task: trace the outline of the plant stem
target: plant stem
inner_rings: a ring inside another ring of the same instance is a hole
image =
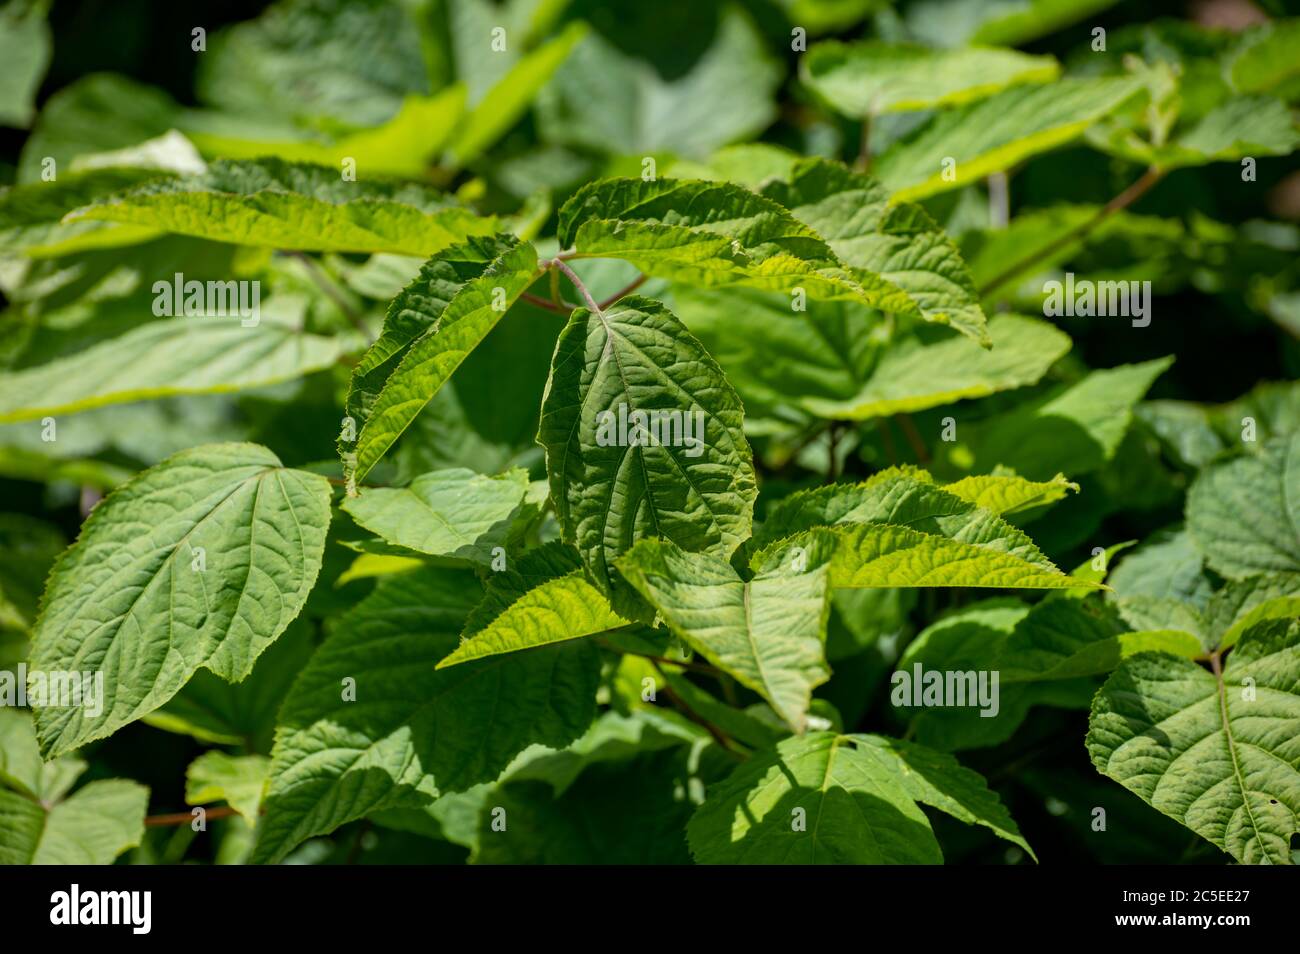
[[[79,511],[83,519],[87,518],[96,505],[103,499],[103,493],[99,488],[89,485],[82,485],[79,497]]]
[[[565,301],[561,295],[558,283],[559,274],[563,272],[583,296],[590,308],[598,314],[638,288],[648,279],[649,275],[641,274],[617,293],[602,301],[596,302],[579,278],[564,262],[563,256],[574,253],[563,253],[552,260],[543,260],[539,263],[541,268],[550,272],[550,300],[526,292],[521,295],[522,299],[537,307],[556,313],[568,315],[578,306]]]
[[[345,479],[328,476],[324,478],[331,484],[336,486],[347,487],[348,483]],[[375,484],[365,483],[357,486],[364,488],[380,488],[388,486],[383,484]]]
[[[865,173],[869,172],[871,167],[871,156],[870,145],[872,121],[872,116],[869,114],[863,118],[860,132],[859,147],[859,152],[854,165],[854,170]]]
[[[583,298],[590,310],[599,316],[603,316],[603,311],[600,305],[594,298],[583,282],[561,257],[557,256],[549,261],[549,265],[563,272]]]
[[[828,463],[825,484],[833,484],[837,480],[838,472],[838,465],[837,454],[842,424],[838,421],[832,421],[828,431]]]
[[[144,819],[144,825],[151,827],[158,827],[188,824],[194,820],[193,812],[179,812],[181,813],[164,814],[148,816]],[[205,810],[205,818],[210,819],[229,817],[236,814],[236,810],[229,806],[218,806]]]
[[[1155,185],[1165,175],[1164,171],[1153,166],[1147,169],[1138,179],[1108,202],[1091,218],[1041,249],[1015,263],[986,283],[979,290],[979,296],[984,297],[1041,260],[1082,238],[1111,216],[1133,204]]]
[[[561,291],[559,283],[559,270],[549,269],[549,285],[551,297],[551,301],[561,305],[565,304]]]
[[[521,299],[535,306],[555,313],[568,315],[574,307],[562,301],[558,302],[539,297],[526,292],[521,294]]]
[[[986,180],[988,191],[990,224],[995,229],[1005,229],[1009,221],[1009,197],[1008,178],[1006,172],[991,173]]]

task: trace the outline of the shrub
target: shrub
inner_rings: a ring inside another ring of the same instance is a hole
[[[1004,6],[844,3],[677,5],[615,12],[601,5],[279,1],[251,22],[182,31],[198,106],[126,76],[91,71],[51,91],[76,27],[23,0],[4,7],[2,121],[21,129],[0,200],[4,317],[0,398],[0,658],[0,859],[7,863],[135,860],[812,863],[1291,861],[1300,807],[1300,426],[1296,177],[1298,22],[1268,19],[1236,33],[1090,1]]]

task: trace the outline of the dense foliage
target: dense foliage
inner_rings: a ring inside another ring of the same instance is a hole
[[[1300,22],[1266,0],[1169,7],[1090,0],[777,0],[651,4],[513,0],[282,0],[235,23],[125,3],[115,29],[142,38],[116,63],[91,56],[92,4],[12,0],[0,10],[0,123],[6,124],[0,238],[0,862],[938,863],[1293,862],[1300,825],[1300,234]]]

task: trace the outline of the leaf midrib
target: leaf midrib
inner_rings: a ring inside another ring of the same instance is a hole
[[[1270,863],[1283,863],[1269,856],[1267,844],[1259,827],[1250,804],[1250,792],[1241,771],[1227,706],[1226,688],[1221,665],[1216,661],[1213,673],[1216,683],[1216,693],[1218,697],[1220,716],[1233,770],[1234,779],[1241,794],[1243,808],[1262,854],[1269,859]],[[1225,826],[1225,843],[1227,831]]]

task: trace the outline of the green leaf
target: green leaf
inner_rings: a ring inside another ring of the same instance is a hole
[[[758,192],[767,180],[788,178],[797,164],[803,160],[800,154],[781,146],[762,142],[734,144],[717,150],[706,160],[700,161],[685,159],[677,159],[665,171],[672,177],[682,179],[700,179],[725,181],[739,184]]]
[[[1172,357],[1094,371],[1073,385],[1064,386],[993,417],[957,426],[957,444],[942,444],[952,462],[963,470],[988,471],[1003,465],[1032,480],[1046,480],[1058,472],[1075,477],[1096,469],[1114,457],[1133,417],[1133,408],[1154,382],[1172,363]]]
[[[1114,5],[1118,0],[1021,0],[1015,3],[1006,3],[999,0],[928,0],[909,7],[906,21],[908,29],[920,39],[938,46],[960,46],[966,43],[1017,45],[1054,33],[1067,26],[1077,23]]]
[[[599,665],[595,647],[580,640],[465,664],[445,672],[433,666],[456,647],[458,630],[480,593],[471,574],[432,567],[387,577],[339,623],[296,682],[281,712],[270,780],[252,863],[276,862],[305,839],[382,809],[425,805],[440,792],[463,791],[474,784],[495,779],[517,754],[534,742],[560,749],[579,736],[592,721]]]
[[[1189,490],[1187,500],[1187,529],[1211,568],[1230,579],[1239,579],[1261,572],[1300,572],[1300,433],[1270,441],[1258,456],[1244,456],[1206,467]]]
[[[1256,95],[1234,97],[1220,104],[1164,145],[1150,145],[1122,128],[1117,130],[1100,129],[1089,138],[1097,146],[1129,159],[1168,170],[1223,161],[1235,161],[1244,157],[1288,155],[1300,145],[1300,133],[1285,103],[1273,96]]]
[[[162,134],[147,140],[118,149],[114,149],[77,156],[70,163],[70,172],[77,173],[107,169],[135,169],[151,172],[155,179],[162,173],[173,173],[179,175],[203,173],[207,167],[194,143],[177,129],[169,129]]]
[[[43,365],[8,373],[0,384],[0,422],[31,420],[49,415],[172,395],[238,391],[294,379],[335,364],[342,350],[337,339],[302,333],[286,320],[266,314],[247,319],[213,316],[181,317],[148,322],[120,336]]]
[[[840,31],[857,24],[886,5],[881,0],[778,0],[778,5],[783,8],[790,23],[805,27],[811,36]]]
[[[1211,598],[1204,612],[1211,646],[1221,651],[1233,646],[1242,635],[1257,623],[1267,619],[1291,618],[1300,617],[1300,576],[1290,573],[1257,575],[1240,581],[1231,581]]]
[[[1238,642],[1220,676],[1189,660],[1159,653],[1141,654],[1128,660],[1113,674],[1094,700],[1087,739],[1088,754],[1098,770],[1140,796],[1145,802],[1188,827],[1242,863],[1290,864],[1291,842],[1300,827],[1300,755],[1295,744],[1300,716],[1300,621],[1274,620],[1255,627]]]
[[[726,560],[707,554],[691,554],[664,540],[641,540],[616,563],[626,580],[655,607],[672,632],[718,667],[766,699],[795,732],[804,732],[813,689],[830,678],[825,656],[826,625],[830,608],[826,566],[831,549],[824,545],[808,553],[805,559],[795,566],[770,563],[746,582]]]
[[[425,186],[374,181],[345,181],[337,169],[265,158],[257,160],[223,160],[212,163],[205,174],[149,183],[70,213],[66,221],[98,220],[118,222],[213,240],[272,248],[311,251],[387,252],[410,255],[429,255],[471,236],[495,233],[496,220],[481,216]]]
[[[386,0],[282,0],[268,7],[257,19],[239,23],[214,35],[198,63],[197,87],[200,97],[209,103],[245,116],[271,116],[318,126],[332,120],[356,126],[374,126],[388,119],[398,108],[406,93],[428,93],[428,79],[421,47],[421,31],[413,8]]]
[[[469,280],[480,277],[492,262],[510,250],[516,242],[508,236],[474,237],[437,253],[421,266],[414,277],[404,277],[387,309],[381,334],[354,367],[348,402],[348,412],[364,419],[369,407],[411,342],[433,327],[450,302]]]
[[[7,625],[27,629],[37,614],[39,599],[48,570],[68,541],[57,527],[26,515],[6,513],[0,515],[0,631]]]
[[[87,767],[85,761],[66,757],[43,763],[30,714],[21,710],[0,707],[0,865],[39,864],[108,865],[125,850],[141,842],[149,790],[137,783],[123,780],[93,781],[68,797],[64,796]]]
[[[29,127],[35,114],[35,98],[51,58],[51,33],[46,23],[49,0],[14,0],[0,10],[0,126]]]
[[[1174,460],[1190,469],[1198,470],[1230,450],[1239,448],[1254,452],[1274,438],[1300,430],[1300,387],[1294,382],[1265,382],[1257,385],[1248,393],[1232,401],[1218,405],[1174,400],[1145,401],[1138,409],[1138,415],[1156,434],[1167,447]]]
[[[970,476],[943,486],[944,490],[976,506],[990,511],[1000,516],[1039,507],[1065,498],[1069,492],[1079,493],[1079,486],[1059,474],[1047,481],[1032,481],[1013,475],[995,475]]]
[[[476,856],[481,844],[480,817],[503,797],[519,796],[518,809],[507,809],[508,824],[504,834],[528,828],[521,813],[531,809],[535,800],[550,801],[538,783],[543,783],[554,797],[567,794],[588,770],[597,766],[630,767],[649,754],[685,747],[706,736],[705,730],[672,713],[648,707],[625,715],[610,710],[600,714],[582,736],[560,751],[538,745],[530,747],[515,758],[497,782],[477,785],[462,793],[446,794],[420,810],[396,809],[371,816],[375,822],[401,830],[430,834],[467,847]],[[589,813],[596,806],[576,804],[586,800],[579,794],[594,788],[605,793],[600,803],[611,808],[617,803],[602,786],[582,784],[575,793],[572,813],[561,808],[558,828]],[[538,840],[531,831],[519,838],[507,838],[495,856],[503,861],[537,849]],[[612,834],[613,839],[641,839],[641,830],[622,827]],[[677,832],[685,856],[684,833],[687,817],[679,818]],[[593,851],[619,847],[603,837]],[[663,805],[658,791],[647,802]],[[569,837],[557,837],[553,843],[568,844]],[[660,772],[668,772],[667,766],[659,765]],[[628,812],[617,813],[626,820]],[[591,860],[608,862],[608,857]],[[471,859],[482,863],[483,856]]]
[[[963,587],[1044,589],[1073,589],[1090,585],[1079,578],[1066,575],[1058,569],[995,548],[978,545],[889,524],[848,524],[832,528],[809,531],[784,539],[758,555],[762,559],[788,559],[792,549],[808,549],[827,533],[834,537],[835,552],[829,564],[832,587]]]
[[[990,173],[1003,171],[1037,154],[1058,147],[1080,136],[1090,125],[1119,107],[1140,88],[1135,80],[1112,78],[1066,79],[1043,85],[1014,87],[986,99],[938,114],[917,132],[885,151],[874,168],[896,200],[916,199],[979,182]]]
[[[251,824],[256,824],[263,790],[270,767],[270,759],[261,755],[232,756],[220,751],[207,751],[191,762],[186,771],[185,801],[193,806],[224,800]]]
[[[1131,632],[1107,605],[1089,600],[1050,597],[1033,606],[997,650],[995,665],[1006,684],[1069,679],[1109,672],[1123,659],[1140,652],[1161,651],[1189,658],[1202,652],[1199,642],[1175,631]]]
[[[1016,214],[1007,227],[967,233],[961,245],[970,263],[972,275],[986,302],[1007,301],[1031,311],[1041,311],[1046,300],[1045,280],[1058,277],[1066,263],[1075,263],[1076,278],[1080,276],[1079,262],[1093,264],[1087,277],[1105,281],[1113,278],[1156,276],[1155,288],[1162,290],[1187,267],[1186,250],[1190,231],[1176,220],[1121,211],[1102,216],[1100,204],[1059,204]]]
[[[813,397],[802,403],[820,417],[831,419],[865,420],[928,409],[1037,383],[1054,363],[1071,348],[1070,338],[1048,323],[1015,315],[996,315],[988,324],[987,336],[992,345],[988,351],[963,338],[950,337],[928,343],[911,337],[889,348],[857,392],[838,402]],[[936,377],[935,368],[944,368],[944,374]]]
[[[1233,646],[1241,635],[1257,623],[1267,619],[1290,618],[1300,615],[1300,576],[1293,573],[1259,574],[1229,582],[1206,599],[1185,601],[1175,597],[1143,594],[1122,596],[1114,600],[1114,605],[1129,624],[1138,631],[1172,632],[1195,639],[1195,655],[1211,651],[1223,651]],[[1159,550],[1168,552],[1170,545],[1166,544]],[[1198,556],[1196,567],[1201,567]]]
[[[33,635],[32,670],[102,673],[102,696],[97,707],[42,706],[35,711],[43,755],[50,758],[107,735],[164,704],[201,666],[232,682],[248,676],[254,662],[300,611],[321,564],[329,515],[330,490],[324,477],[286,468],[268,450],[253,444],[216,444],[181,452],[127,482],[94,508],[76,543],[64,553],[52,570]]]
[[[435,257],[422,268],[420,276],[397,297],[390,308],[381,337],[364,356],[354,371],[347,407],[350,415],[360,424],[354,451],[340,438],[340,451],[355,454],[355,463],[349,462],[355,481],[363,479],[478,344],[482,342],[512,304],[537,276],[537,255],[533,246],[502,235],[451,249],[446,257]]]
[[[921,470],[890,468],[859,484],[834,484],[795,493],[773,505],[754,542],[757,546],[817,527],[856,524],[885,524],[1012,556],[1018,561],[1056,574],[1060,573],[1023,532],[1002,520],[998,515],[932,483],[930,476]],[[894,542],[902,547],[906,537],[897,537]]]
[[[570,55],[574,47],[587,33],[583,23],[571,23],[557,36],[549,40],[517,61],[474,107],[456,133],[448,149],[457,164],[462,165],[476,158],[513,126],[524,114],[532,101]]]
[[[576,192],[559,210],[559,240],[562,246],[575,248],[578,257],[623,258],[647,274],[705,287],[741,284],[773,291],[792,291],[799,287],[813,299],[851,299],[874,305],[888,303],[911,308],[910,300],[877,277],[871,288],[861,286],[821,238],[774,201],[731,183],[691,180],[614,178],[597,180]]]
[[[955,759],[914,744],[872,735],[840,735],[822,731],[784,740],[771,752],[755,756],[712,790],[686,829],[691,850],[699,864],[824,864],[941,863],[942,853],[921,804],[935,808],[969,824],[978,824],[1033,854],[1004,807],[979,775],[961,766]]]
[[[149,790],[136,782],[113,779],[91,782],[63,801],[48,809],[11,792],[0,790],[0,864],[71,865],[108,865],[125,850],[140,843]]]
[[[1158,591],[1133,593],[1134,585],[1126,583],[1131,592],[1113,599],[1115,606],[1133,629],[1185,634],[1196,639],[1197,653],[1228,650],[1247,629],[1263,620],[1286,619],[1300,614],[1300,577],[1293,573],[1264,573],[1229,582],[1215,593],[1208,594],[1209,580],[1205,576],[1200,554],[1193,554],[1193,563],[1206,589],[1206,595],[1196,591],[1189,595],[1160,593],[1158,577],[1152,588]],[[1153,548],[1143,559],[1159,554],[1178,556],[1178,546],[1190,547],[1186,533],[1173,541]]]
[[[860,119],[891,112],[928,109],[958,105],[986,97],[1009,86],[1050,81],[1057,77],[1060,67],[1051,56],[1031,56],[1014,50],[977,47],[940,51],[914,44],[893,44],[871,39],[850,44],[832,41],[816,44],[800,62],[802,80],[840,114]]]
[[[1062,594],[1052,594],[1032,608],[1019,600],[1005,597],[981,600],[955,609],[924,629],[908,646],[891,678],[890,700],[900,718],[905,718],[919,742],[946,751],[991,747],[1010,739],[1036,706],[1086,709],[1097,684],[1080,676],[1113,670],[1126,648],[1118,634],[1125,630],[1112,613],[1099,612],[1094,603]],[[923,705],[932,673],[938,673],[953,695],[938,700],[953,703],[945,706]],[[1191,653],[1199,652],[1199,645],[1192,639]]]
[[[1122,560],[1114,569],[1108,581],[1118,598],[1141,596],[1165,598],[1203,608],[1211,597],[1212,585],[1204,571],[1204,559],[1185,529],[1171,528],[1155,534]]]
[[[665,79],[663,61],[631,56],[595,31],[585,36],[540,95],[537,113],[543,139],[598,152],[643,155],[666,152],[701,158],[720,146],[759,134],[777,116],[773,96],[783,73],[745,13],[730,3],[722,8],[712,45],[685,70]],[[634,19],[632,12],[622,11],[628,20]]]
[[[477,848],[472,861],[479,864],[689,865],[690,859],[684,833],[694,807],[689,793],[701,785],[686,755],[677,750],[646,753],[625,763],[602,762],[590,766],[560,794],[543,782],[511,779],[495,790],[477,819]],[[497,816],[488,808],[503,810],[508,823],[502,831],[493,826]]]
[[[660,710],[651,704],[624,715],[611,709],[601,713],[582,736],[563,749],[556,752],[539,746],[529,750],[508,769],[502,781],[544,781],[558,794],[565,793],[587,768],[600,763],[627,763],[646,753],[691,746],[708,735],[705,729],[682,718],[676,712]]]
[[[447,469],[419,476],[406,488],[366,488],[359,496],[345,499],[341,507],[359,524],[391,544],[430,555],[460,558],[485,565],[492,561],[494,548],[505,545],[513,515],[521,504],[528,485],[526,472],[516,469],[495,477],[486,477],[465,469]]]
[[[162,707],[142,717],[146,724],[165,731],[188,735],[203,742],[228,745],[241,745],[254,752],[270,752],[276,715],[296,676],[306,665],[313,651],[314,623],[300,616],[258,659],[250,676],[237,683],[231,683],[207,670],[199,670],[182,689]]]
[[[865,291],[867,300],[883,310],[947,324],[987,346],[986,320],[971,276],[955,245],[922,207],[909,203],[891,205],[888,192],[878,181],[833,162],[814,158],[796,164],[787,182],[769,182],[761,192],[790,210],[792,215],[820,235]]]
[[[115,74],[92,73],[57,91],[45,103],[30,135],[24,144],[18,165],[17,182],[36,183],[48,179],[48,159],[53,160],[55,173],[62,178],[76,157],[130,147],[163,134],[175,125],[176,104],[162,91]]]
[[[487,583],[485,599],[469,616],[459,646],[436,665],[440,669],[487,657],[581,638],[626,625],[628,621],[613,612],[604,596],[584,578],[578,556],[572,549],[555,542],[526,552],[513,567],[492,574]]]
[[[743,433],[743,411],[738,396],[701,345],[662,304],[639,296],[630,296],[600,313],[577,308],[558,340],[537,440],[545,447],[552,497],[565,541],[576,545],[597,587],[610,592],[614,560],[642,536],[660,536],[691,552],[707,551],[725,557],[750,535],[756,490],[751,453]]]
[[[790,421],[807,421],[812,414],[804,408],[810,400],[839,401],[855,394],[870,374],[884,343],[883,326],[871,323],[856,303],[841,301],[808,301],[806,311],[792,310],[790,296],[737,286],[715,289],[673,285],[671,298],[674,311],[718,362],[744,402],[746,431],[753,434],[790,427]],[[743,326],[735,320],[738,313],[749,317]]]
[[[1296,77],[1300,75],[1300,63],[1295,54],[1300,38],[1300,19],[1292,18],[1269,21],[1256,25],[1242,34],[1236,47],[1226,59],[1225,66],[1229,79],[1235,89],[1244,93],[1260,93],[1272,91],[1279,87],[1293,91]]]
[[[87,249],[134,244],[159,235],[158,231],[146,227],[87,221],[64,224],[62,220],[66,214],[93,201],[157,176],[153,171],[124,168],[108,168],[77,173],[69,172],[53,182],[40,182],[14,186],[0,193],[0,239],[6,247],[33,257],[62,255]]]
[[[1173,145],[1174,150],[1186,150],[1194,155],[1160,162],[1166,166],[1178,166],[1217,160],[1235,160],[1247,155],[1286,155],[1300,146],[1300,134],[1285,104],[1273,97],[1255,96],[1232,99],[1207,115],[1194,127],[1178,138]]]
[[[30,713],[7,704],[0,711],[0,786],[5,786],[34,801],[47,805],[52,804],[62,798],[88,766],[85,762],[75,757],[65,756],[46,763],[42,760]],[[12,683],[15,673],[5,672],[3,682]],[[10,684],[5,687],[6,696],[17,687]]]

